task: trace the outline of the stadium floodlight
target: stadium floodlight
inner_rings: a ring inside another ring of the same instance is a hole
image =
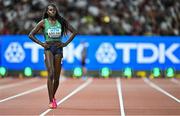
[[[154,69],[153,67],[152,73],[153,77],[159,77],[161,75],[161,71],[160,68],[155,67]]]
[[[0,76],[4,77],[6,75],[7,71],[5,67],[0,67]]]
[[[165,73],[166,77],[170,78],[174,77],[175,73],[175,72],[174,68],[170,67],[166,69]]]
[[[101,76],[104,78],[108,78],[110,75],[110,69],[107,67],[103,67],[101,70]]]
[[[128,67],[124,69],[123,74],[125,77],[130,78],[131,78],[133,73],[131,68],[129,67]]]
[[[82,69],[79,67],[75,67],[73,71],[73,77],[81,77],[82,75]]]
[[[32,76],[32,68],[28,67],[25,67],[24,71],[24,75],[28,77]]]

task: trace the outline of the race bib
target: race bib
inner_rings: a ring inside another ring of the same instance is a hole
[[[57,38],[61,36],[61,31],[63,31],[59,28],[52,28],[48,29],[47,33],[48,31],[48,36],[51,38]]]

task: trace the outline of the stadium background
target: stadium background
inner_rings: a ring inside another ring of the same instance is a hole
[[[168,69],[170,70],[171,77],[174,77],[173,72],[175,69],[176,73],[176,77],[179,77],[180,51],[180,23],[179,25],[180,19],[180,2],[176,0],[99,0],[54,0],[59,9],[60,13],[64,17],[77,29],[79,34],[70,45],[65,48],[63,66],[66,75],[72,76],[76,67],[80,67],[80,52],[82,48],[81,43],[85,41],[88,48],[87,68],[89,72],[88,75],[100,76],[101,69],[105,68],[105,76],[112,74],[109,76],[126,76],[133,77],[146,76],[155,77],[153,76],[161,77],[165,77]],[[24,71],[28,73],[32,71],[34,76],[40,75],[42,76],[46,76],[43,58],[43,51],[41,47],[35,44],[26,36],[39,20],[40,22],[45,6],[51,1],[45,0],[0,0],[0,56],[1,76],[16,75],[24,75]],[[43,42],[44,40],[42,36],[38,35]],[[110,73],[107,72],[109,68]]]

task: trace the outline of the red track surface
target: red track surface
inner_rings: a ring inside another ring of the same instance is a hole
[[[28,79],[6,78],[2,79],[1,77],[0,82],[0,116],[9,115],[38,115],[42,114],[49,115],[94,115],[106,115],[110,116],[117,115],[126,115],[163,115],[180,115],[180,103],[178,100],[180,100],[180,80],[178,79],[170,80],[172,79],[149,79],[148,81],[143,79],[120,79],[120,84],[119,86],[122,91],[122,101],[119,99],[117,79],[116,78],[108,79],[90,79],[86,80],[76,79],[72,79],[68,78],[61,82],[56,96],[57,100],[60,104],[57,109],[51,110],[48,109],[48,97],[46,85],[46,79],[34,78]],[[160,91],[150,85],[151,82],[167,93],[175,97],[177,101]],[[76,91],[75,90],[81,86],[82,88]],[[123,104],[119,104],[123,101]]]

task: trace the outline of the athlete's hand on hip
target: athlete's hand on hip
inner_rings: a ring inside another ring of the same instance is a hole
[[[43,47],[46,49],[50,47],[49,46],[47,43],[43,43],[42,46]]]

